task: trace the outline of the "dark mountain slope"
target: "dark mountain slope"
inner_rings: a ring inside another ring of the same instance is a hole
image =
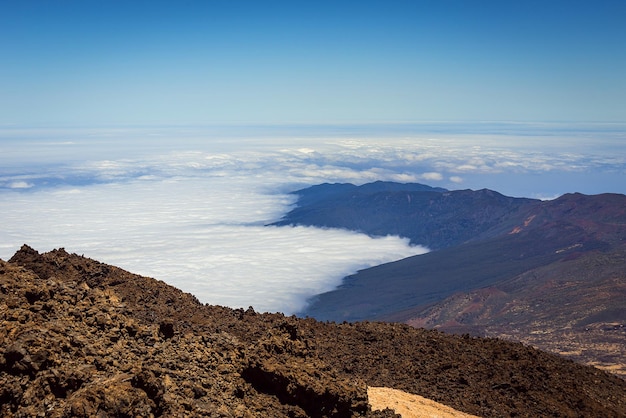
[[[561,260],[573,253],[583,253],[591,251],[607,251],[624,242],[626,237],[626,196],[614,194],[587,196],[580,194],[570,194],[548,202],[509,198],[488,190],[474,192],[465,190],[454,192],[397,192],[354,195],[355,204],[346,197],[325,202],[325,213],[329,213],[328,207],[345,207],[350,215],[344,223],[335,211],[329,219],[352,228],[357,223],[368,224],[370,231],[381,228],[392,234],[403,228],[406,236],[420,228],[420,234],[433,236],[431,241],[443,245],[446,241],[445,237],[453,237],[450,242],[465,241],[460,245],[450,246],[444,249],[367,269],[345,279],[343,285],[336,290],[317,296],[303,314],[326,320],[349,320],[379,319],[399,311],[436,302],[457,292],[490,285],[513,277],[526,271]],[[364,219],[351,217],[356,212],[360,213]],[[390,211],[387,215],[378,212],[384,209]]]
[[[552,225],[567,224],[581,228],[585,233],[587,241],[595,239],[604,242],[610,246],[626,242],[626,196],[621,194],[613,194],[609,193],[591,196],[578,193],[573,194],[566,194],[556,199],[544,202],[530,209],[525,216],[524,225],[519,225],[519,230],[539,228],[549,229]]]
[[[59,250],[43,254],[24,246],[9,262],[0,261],[0,416],[97,416],[322,417],[391,416],[368,411],[366,385],[389,386],[425,396],[467,412],[486,417],[518,416],[527,417],[626,416],[626,382],[609,374],[522,345],[499,340],[455,336],[396,324],[373,323],[333,324],[275,314],[264,314],[199,304],[196,299],[159,281],[130,274],[120,269]]]
[[[288,225],[293,224],[340,228],[358,231],[374,236],[397,235],[409,238],[412,244],[422,245],[434,250],[453,246],[477,239],[493,237],[502,232],[502,227],[520,223],[523,210],[541,203],[536,200],[507,197],[490,190],[471,191],[467,190],[447,191],[418,184],[374,183],[361,186],[333,185],[316,186],[295,192],[301,197],[296,208],[274,225]]]
[[[436,302],[457,292],[488,286],[510,278],[529,270],[561,260],[574,251],[584,251],[607,248],[607,243],[593,239],[588,239],[582,228],[569,224],[554,224],[545,229],[540,228],[457,246],[416,256],[366,269],[346,278],[338,289],[316,296],[303,314],[322,320],[346,321],[383,319],[401,310]]]
[[[622,256],[626,239],[626,196],[617,194],[589,196],[576,193],[545,202],[532,201],[523,203],[491,223],[476,223],[488,228],[462,244],[364,270],[344,279],[344,284],[334,291],[316,296],[302,315],[325,320],[407,320],[414,325],[438,328],[454,332],[505,337],[528,342],[544,349],[566,354],[589,364],[599,364],[617,371],[626,370],[626,352],[618,346],[626,347],[626,333],[622,332],[626,322],[623,308],[623,287],[626,280],[626,261]],[[456,211],[442,214],[450,221],[447,230],[462,228],[467,217]],[[476,201],[485,202],[485,195],[490,195],[499,202],[505,198],[488,191],[459,191],[459,197],[468,194]],[[596,324],[581,334],[579,324]],[[379,196],[372,194],[369,198],[376,207]],[[481,210],[479,206],[468,205],[465,210]],[[411,229],[414,221],[410,214],[406,221]],[[563,343],[562,338],[570,338],[570,342]],[[545,281],[562,285],[546,285]]]
[[[298,206],[302,207],[326,201],[344,198],[351,195],[358,194],[366,195],[375,193],[400,191],[404,192],[408,191],[415,192],[446,192],[447,190],[443,188],[433,187],[417,183],[402,183],[378,181],[357,186],[349,183],[325,183],[308,187],[291,193],[298,196]]]
[[[345,279],[344,284],[334,291],[317,296],[304,313],[322,320],[349,320],[380,319],[407,308],[433,303],[456,292],[487,286],[513,277],[526,271],[564,259],[572,253],[584,253],[590,251],[606,251],[623,242],[626,235],[626,196],[620,195],[589,196],[573,194],[548,202],[524,202],[506,217],[497,218],[485,233],[476,232],[475,237],[497,235],[486,239],[474,239],[463,244],[363,270]],[[498,201],[513,202],[493,192],[485,191],[471,192],[461,191],[454,197],[459,205],[467,200],[456,197],[470,195],[472,201],[486,202],[485,194]],[[480,210],[487,219],[489,211],[469,205],[467,210]],[[450,221],[446,230],[454,229],[458,225]],[[369,197],[376,204],[379,195],[374,195]],[[406,222],[413,226],[413,219]]]
[[[521,341],[549,351],[565,355],[579,362],[598,366],[626,378],[626,271],[626,244],[606,253],[595,251],[586,253],[574,252],[560,262],[533,269],[515,277],[488,287],[457,293],[433,305],[397,313],[385,319],[406,322],[414,326],[435,328],[451,332],[497,337]]]

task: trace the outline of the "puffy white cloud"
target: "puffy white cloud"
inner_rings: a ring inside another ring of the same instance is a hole
[[[455,169],[458,171],[464,172],[471,171],[477,171],[480,169],[476,166],[471,164],[462,164],[464,165],[460,165]]]
[[[443,175],[441,173],[435,172],[428,172],[420,175],[420,178],[426,181],[439,181],[443,179]]]
[[[13,181],[8,184],[8,188],[15,189],[27,189],[33,187],[33,184],[25,181]]]

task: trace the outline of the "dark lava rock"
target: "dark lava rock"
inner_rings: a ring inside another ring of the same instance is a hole
[[[277,314],[259,314],[249,310],[203,305],[192,296],[160,282],[60,250],[42,254],[25,246],[8,262],[0,261],[0,417],[131,417],[181,416],[226,417],[392,417],[392,411],[372,412],[367,403],[367,386],[386,386],[418,394],[469,413],[487,417],[516,416],[590,416],[615,417],[626,416],[626,382],[607,373],[523,345],[498,340],[456,336],[395,324],[371,323],[325,323]]]

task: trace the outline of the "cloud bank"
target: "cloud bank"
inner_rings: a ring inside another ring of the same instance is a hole
[[[421,247],[412,247],[401,237],[372,238],[348,231],[298,227],[271,227],[263,226],[279,219],[292,207],[296,198],[287,192],[322,182],[350,182],[358,184],[378,180],[417,182],[448,188],[491,188],[506,194],[531,197],[554,196],[570,191],[593,192],[625,192],[626,155],[623,151],[624,138],[618,129],[557,131],[523,125],[514,133],[502,131],[502,127],[483,127],[483,134],[432,129],[428,132],[384,131],[363,128],[341,131],[298,127],[287,130],[262,128],[209,130],[185,128],[167,129],[0,130],[0,258],[7,259],[25,242],[43,252],[59,247],[165,281],[197,296],[202,302],[267,311],[299,312],[309,297],[336,287],[343,277],[363,268],[428,251]]]
[[[13,190],[2,193],[0,209],[4,215],[0,243],[1,258],[7,259],[24,242],[42,251],[60,247],[141,274],[161,279],[197,296],[202,302],[237,307],[253,306],[257,311],[280,311],[290,314],[301,310],[310,296],[333,289],[340,284],[342,278],[360,269],[425,252],[425,248],[408,245],[408,240],[396,237],[372,238],[349,231],[299,227],[269,227],[264,225],[279,218],[294,204],[295,196],[273,191],[280,185],[278,172],[264,176],[254,162],[234,161],[224,164],[223,158],[195,153],[176,153],[151,162],[129,161],[84,163],[75,168],[82,178],[88,171],[91,184],[43,187],[25,194]],[[65,174],[68,180],[77,175],[70,170]],[[143,171],[152,173],[138,175],[138,166]]]

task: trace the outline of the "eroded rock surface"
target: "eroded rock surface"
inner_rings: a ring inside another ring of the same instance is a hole
[[[465,338],[393,324],[372,323],[342,324],[322,323],[312,320],[200,304],[195,298],[163,283],[60,250],[41,254],[25,245],[9,262],[0,261],[0,416],[13,417],[203,416],[212,417],[384,417],[395,416],[390,410],[373,412],[368,404],[367,386],[385,386],[424,396],[466,412],[481,416],[626,416],[626,382],[612,375],[518,344],[475,338]]]

